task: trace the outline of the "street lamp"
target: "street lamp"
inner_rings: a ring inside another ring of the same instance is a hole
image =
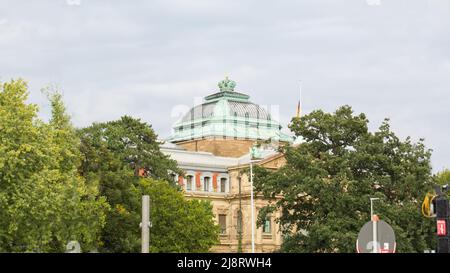
[[[379,198],[370,198],[371,206],[371,222],[373,218],[373,201],[381,199]]]
[[[380,199],[378,198],[370,198],[371,208],[371,219],[373,227],[373,236],[372,240],[373,244],[373,253],[378,253],[377,230],[377,221],[375,221],[373,211],[373,201],[378,200]]]
[[[250,150],[250,177],[251,197],[251,241],[252,253],[255,253],[255,233],[254,208],[254,200],[253,181],[253,163],[257,162],[260,160],[257,158],[261,158],[260,152],[258,150],[256,146],[253,146]]]

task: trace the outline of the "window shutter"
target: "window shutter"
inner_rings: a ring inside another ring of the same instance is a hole
[[[213,176],[213,185],[214,191],[217,191],[217,186],[218,188],[217,181],[218,173],[214,173]]]
[[[181,175],[179,175],[178,178],[178,182],[180,186],[183,186],[184,184],[184,177]]]
[[[196,172],[196,185],[197,189],[200,189],[201,187],[201,182],[200,175],[201,177],[201,172]]]

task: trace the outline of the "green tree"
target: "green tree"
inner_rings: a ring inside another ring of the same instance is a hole
[[[449,169],[445,169],[439,172],[435,175],[435,180],[436,184],[441,185],[443,185],[450,184],[450,171]]]
[[[278,220],[285,238],[282,251],[291,252],[355,252],[355,242],[359,231],[365,222],[370,221],[370,197],[381,198],[375,206],[377,214],[395,229],[398,252],[421,252],[425,249],[433,248],[433,222],[420,216],[419,209],[423,197],[432,187],[430,160],[431,151],[425,148],[422,140],[414,144],[409,137],[402,141],[391,131],[386,119],[375,133],[368,132],[368,120],[364,114],[354,115],[350,106],[343,106],[331,114],[318,110],[302,117],[293,119],[289,128],[304,141],[298,146],[286,146],[281,150],[285,155],[287,162],[285,166],[274,172],[259,168],[255,170],[255,187],[268,198],[273,198],[278,194],[282,194],[282,198],[263,209],[259,216],[259,225],[267,213],[277,209],[281,210],[281,216]]]
[[[12,80],[11,82],[2,84],[0,91],[0,251],[13,252],[33,251],[38,252],[56,252],[63,251],[66,243],[70,240],[79,240],[84,250],[96,247],[105,216],[104,212],[108,205],[103,198],[98,198],[96,191],[86,186],[83,179],[77,172],[80,161],[80,154],[77,145],[79,141],[67,115],[60,95],[56,94],[49,95],[52,105],[52,119],[48,125],[37,118],[38,109],[36,105],[26,103],[28,93],[26,83],[22,80]]]
[[[141,192],[149,194],[151,201],[151,220],[152,224],[151,233],[151,252],[156,252],[169,253],[173,252],[182,253],[201,253],[208,252],[212,245],[218,243],[219,228],[214,222],[214,215],[212,212],[212,206],[209,202],[196,200],[186,200],[181,192],[165,181],[156,181],[152,179],[142,179],[141,184]]]
[[[450,170],[446,168],[445,169],[439,172],[434,176],[435,184],[443,186],[446,185],[450,185]],[[450,191],[448,191],[447,194],[450,198]]]
[[[95,124],[79,131],[82,143],[81,150],[84,156],[81,171],[88,181],[94,181],[99,184],[101,194],[106,197],[112,209],[107,215],[107,222],[102,235],[103,246],[101,251],[110,252],[140,252],[140,234],[141,196],[148,193],[152,199],[152,213],[153,225],[151,239],[151,250],[155,252],[187,252],[206,251],[217,239],[216,227],[212,221],[213,217],[210,206],[206,203],[184,200],[170,174],[179,173],[176,162],[170,159],[160,151],[157,137],[150,125],[124,115],[120,120],[104,123]],[[171,181],[165,183],[159,180]]]

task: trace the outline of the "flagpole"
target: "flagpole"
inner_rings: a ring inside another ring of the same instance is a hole
[[[301,109],[302,95],[302,80],[300,80],[300,94],[298,95],[300,95],[299,99],[300,99],[299,118],[301,114]]]
[[[299,118],[301,113],[300,114],[301,110],[301,101],[302,85],[302,80],[300,80],[300,86],[299,99],[297,107],[297,118]]]

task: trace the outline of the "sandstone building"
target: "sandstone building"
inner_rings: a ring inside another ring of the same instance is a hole
[[[233,91],[237,83],[227,78],[219,83],[220,91],[205,97],[205,102],[194,107],[178,122],[174,126],[174,133],[162,147],[162,151],[178,162],[178,166],[185,171],[184,177],[173,176],[184,190],[186,198],[204,199],[211,201],[216,220],[221,228],[220,243],[212,248],[212,252],[237,252],[241,230],[242,252],[251,252],[251,216],[249,175],[247,171],[252,158],[249,151],[256,143],[267,142],[259,148],[259,160],[253,160],[251,164],[257,164],[270,169],[277,169],[285,163],[284,155],[277,153],[277,146],[292,142],[293,138],[281,132],[281,125],[275,121],[267,110],[260,106],[249,101],[249,95]],[[268,216],[263,226],[255,229],[255,252],[271,252],[276,250],[280,247],[282,240],[278,225],[274,221],[278,214]],[[269,201],[255,195],[254,208],[255,221],[260,209]]]

